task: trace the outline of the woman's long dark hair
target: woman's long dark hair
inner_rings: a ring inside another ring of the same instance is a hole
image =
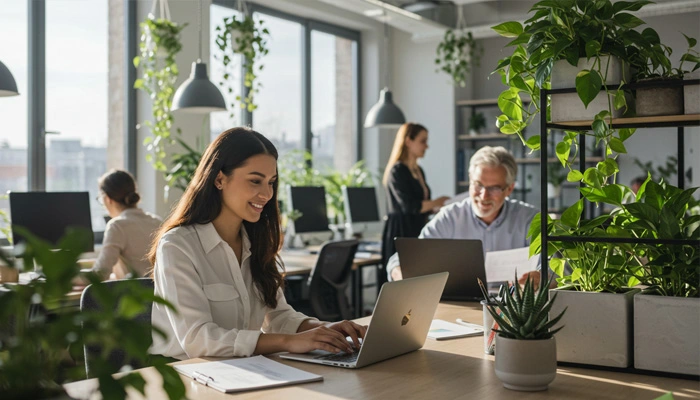
[[[259,133],[248,128],[239,127],[228,130],[219,135],[207,148],[185,192],[171,214],[162,225],[154,239],[148,256],[151,264],[155,266],[156,253],[159,241],[165,233],[177,227],[195,224],[204,224],[212,222],[222,210],[222,194],[215,186],[215,180],[220,170],[225,176],[230,176],[234,169],[241,167],[250,157],[261,154],[268,154],[278,159],[277,149],[269,140]],[[268,307],[277,308],[277,292],[284,282],[277,265],[277,255],[281,246],[280,218],[277,199],[278,181],[274,180],[273,195],[263,208],[259,221],[254,223],[242,221],[251,242],[251,270],[253,281],[260,293],[263,301]]]

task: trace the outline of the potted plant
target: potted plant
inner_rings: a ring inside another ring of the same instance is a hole
[[[478,45],[471,32],[463,29],[448,29],[445,33],[443,40],[437,45],[435,63],[438,67],[438,71],[446,72],[451,77],[454,84],[464,88],[466,82],[466,77],[473,65],[479,66],[480,57],[483,53],[483,46]]]
[[[128,358],[147,364],[149,341],[144,339],[144,335],[151,335],[151,326],[132,320],[132,316],[141,313],[146,302],[154,301],[172,307],[167,301],[136,285],[121,301],[116,313],[106,306],[104,312],[81,313],[76,307],[65,307],[66,295],[73,290],[72,282],[80,270],[77,262],[86,241],[92,238],[91,231],[72,229],[60,240],[58,252],[52,250],[54,246],[35,237],[28,231],[15,227],[27,240],[22,259],[25,272],[36,263],[42,266],[46,280],[34,280],[27,284],[6,285],[0,288],[0,392],[8,399],[48,398],[63,394],[62,383],[85,379],[85,367],[71,360],[81,360],[84,345],[96,345],[108,352],[117,345],[124,350]],[[126,388],[132,388],[144,395],[144,380],[139,373],[129,373],[114,377],[115,371],[105,363],[98,363],[91,371],[98,378],[100,391],[105,399],[126,399]],[[163,386],[170,399],[185,398],[185,388],[176,371],[162,360],[152,360],[152,364],[163,378]],[[0,251],[0,258],[16,268],[15,261]],[[95,284],[99,279],[93,274],[89,280]],[[46,312],[60,308],[60,312]]]
[[[506,388],[514,390],[531,391],[547,390],[548,385],[556,378],[557,360],[557,344],[554,336],[562,327],[552,329],[561,319],[566,309],[556,314],[552,309],[557,296],[548,297],[548,285],[542,285],[537,289],[529,276],[523,288],[517,283],[508,290],[502,285],[498,297],[490,296],[481,284],[481,286],[487,309],[498,325],[495,352],[495,372]],[[549,315],[557,316],[549,319]]]
[[[222,59],[224,70],[223,80],[217,83],[223,88],[225,93],[230,94],[234,92],[234,81],[230,77],[234,59],[237,53],[242,56],[245,68],[244,85],[247,89],[247,94],[235,96],[235,101],[240,102],[239,108],[252,112],[258,107],[254,102],[254,95],[259,92],[261,86],[257,74],[265,68],[260,62],[261,58],[268,53],[267,40],[270,32],[264,26],[264,20],[255,21],[253,17],[244,13],[241,17],[234,16],[224,18],[223,23],[215,28],[217,33],[216,44],[223,54]],[[237,105],[233,101],[229,107],[231,118]]]
[[[673,83],[683,79],[684,75],[692,72],[700,68],[700,59],[697,51],[693,49],[697,43],[696,39],[684,35],[688,45],[686,53],[681,56],[680,63],[677,68],[673,68],[669,57],[672,53],[672,49],[661,42],[657,32],[648,27],[640,34],[633,47],[630,47],[632,56],[632,65],[635,71],[635,81],[640,84],[636,91],[636,116],[675,115],[684,114],[684,87]],[[684,69],[685,62],[690,62],[691,70]],[[694,98],[693,103],[698,101]]]
[[[634,364],[635,368],[700,376],[700,303],[700,215],[689,215],[690,209],[699,203],[692,197],[697,188],[682,190],[662,180],[656,184],[649,174],[647,179],[637,192],[636,202],[624,205],[626,226],[637,237],[644,239],[672,239],[689,240],[690,244],[641,244],[636,246],[635,253],[643,260],[644,266],[634,275],[648,288],[634,296]]]
[[[631,195],[631,190],[623,185],[609,184],[599,188],[583,187],[579,189],[585,198],[593,202],[602,203],[617,207],[612,212],[590,220],[582,220],[584,205],[583,199],[578,201],[563,212],[560,219],[547,218],[548,234],[552,236],[569,236],[581,238],[581,241],[548,241],[548,256],[556,256],[549,260],[550,269],[557,275],[558,288],[552,290],[550,295],[559,294],[559,299],[552,312],[568,307],[569,311],[562,321],[568,329],[558,337],[559,345],[557,352],[559,361],[617,367],[629,367],[632,362],[632,308],[633,296],[640,291],[632,287],[640,283],[635,276],[641,269],[641,261],[634,250],[635,245],[626,243],[587,242],[585,238],[630,238],[634,235],[625,225],[626,221],[622,201]],[[540,213],[534,219],[528,234],[530,241],[530,255],[537,254],[541,252]],[[591,310],[605,310],[605,312],[591,312]]]
[[[151,14],[141,24],[140,56],[135,56],[133,62],[134,66],[142,69],[142,77],[135,81],[134,88],[144,90],[152,101],[152,120],[145,121],[143,125],[151,129],[151,135],[144,139],[144,145],[147,149],[146,159],[153,164],[156,170],[165,172],[166,166],[163,161],[166,155],[166,147],[172,143],[171,134],[173,119],[171,111],[172,101],[179,72],[175,59],[176,54],[180,52],[182,47],[180,39],[180,33],[188,24],[181,25],[164,18],[156,18]]]
[[[486,126],[486,118],[482,112],[475,112],[471,117],[469,121],[469,129],[470,135],[476,135],[482,131]]]

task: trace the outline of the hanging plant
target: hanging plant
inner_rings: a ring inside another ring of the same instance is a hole
[[[479,65],[480,58],[483,53],[483,47],[477,44],[471,32],[463,30],[451,30],[446,30],[443,41],[437,46],[435,64],[439,66],[438,70],[447,73],[452,77],[454,84],[464,88],[466,82],[466,76],[470,72],[472,65]]]
[[[262,57],[268,54],[267,41],[269,34],[268,29],[263,26],[264,22],[261,20],[256,23],[250,15],[244,12],[242,17],[233,16],[224,18],[222,25],[216,27],[217,35],[216,44],[223,54],[222,61],[224,68],[223,80],[217,83],[230,95],[234,90],[234,83],[231,78],[234,58],[237,53],[243,56],[245,69],[244,85],[248,90],[247,96],[239,95],[235,97],[235,101],[240,103],[240,108],[252,112],[258,107],[254,102],[254,95],[258,93],[262,86],[258,79],[257,73],[263,70],[264,66],[260,62]],[[231,117],[233,117],[236,104],[232,102],[229,108]]]
[[[153,120],[147,120],[143,123],[151,130],[151,134],[143,141],[147,151],[146,159],[153,164],[155,169],[159,171],[165,171],[166,167],[163,161],[166,155],[165,148],[172,143],[171,130],[173,119],[171,112],[171,106],[179,71],[175,61],[175,57],[182,47],[180,39],[180,33],[188,24],[180,25],[166,18],[156,18],[150,13],[148,18],[141,24],[140,55],[135,57],[133,61],[135,67],[142,67],[142,77],[135,81],[134,88],[144,90],[152,100],[152,114]]]

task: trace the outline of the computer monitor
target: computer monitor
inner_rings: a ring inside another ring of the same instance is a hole
[[[375,187],[342,187],[343,194],[345,213],[347,220],[346,227],[351,235],[358,236],[362,239],[369,240],[380,240],[383,226],[383,222],[380,217],[376,192]]]
[[[295,210],[301,211],[301,216],[297,220],[288,222],[288,229],[292,229],[292,234],[297,235],[301,235],[302,241],[306,244],[319,244],[332,238],[332,232],[329,227],[329,222],[327,212],[326,197],[324,187],[298,186],[288,186],[288,195],[289,203],[287,207],[288,211]]]
[[[25,242],[25,238],[15,231],[15,226],[23,227],[36,236],[56,245],[69,227],[79,227],[88,229],[91,233],[91,241],[85,243],[83,252],[94,252],[94,236],[92,229],[89,196],[89,192],[10,192],[9,197],[12,228],[13,244],[17,245]]]

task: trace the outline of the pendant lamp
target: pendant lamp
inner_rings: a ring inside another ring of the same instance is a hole
[[[201,61],[201,45],[202,29],[201,24],[202,4],[201,0],[199,0],[199,57],[196,62],[192,62],[192,68],[190,76],[175,92],[171,109],[185,112],[198,113],[208,113],[216,111],[226,111],[226,104],[224,98],[216,86],[208,79],[207,68],[207,64]]]
[[[15,80],[13,76],[7,67],[0,61],[0,97],[6,97],[19,95],[19,94]]]
[[[364,128],[379,127],[398,127],[406,122],[404,114],[397,105],[393,103],[392,93],[387,86],[380,90],[379,101],[371,108],[366,117],[364,124]],[[385,54],[389,56],[388,45],[388,32],[387,17],[385,13],[384,28],[384,36]],[[385,72],[385,81],[388,86],[388,72]],[[387,71],[386,66],[384,71]]]

